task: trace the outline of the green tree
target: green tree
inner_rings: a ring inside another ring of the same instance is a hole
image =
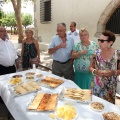
[[[16,28],[17,25],[14,13],[6,13],[8,14],[4,13],[2,15],[1,24],[2,26],[11,27],[11,35],[12,33],[12,28]],[[15,33],[15,32],[14,31],[14,33]]]
[[[12,33],[12,28],[14,28],[14,34],[16,34],[16,30],[17,24],[14,13],[8,13],[7,16],[8,22],[6,26],[11,27],[11,35]]]
[[[21,13],[21,4],[24,2],[30,1],[34,2],[34,0],[5,0],[6,2],[11,1],[13,6],[16,20],[17,24],[18,32],[18,42],[21,43],[23,38],[23,30],[22,26]]]
[[[26,26],[31,25],[33,21],[32,20],[32,16],[29,14],[23,14],[22,17],[22,24],[25,28],[26,30]]]
[[[0,25],[2,25],[2,18],[4,17],[4,13],[1,9],[0,12]]]

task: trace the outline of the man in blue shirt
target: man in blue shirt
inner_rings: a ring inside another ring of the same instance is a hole
[[[70,37],[66,35],[66,27],[65,23],[59,23],[57,26],[57,35],[53,37],[51,41],[48,49],[48,53],[51,54],[52,54],[53,60],[52,69],[52,73],[61,77],[63,76],[64,78],[68,79],[73,80],[74,76],[73,64],[71,60],[70,61],[71,57],[71,53],[73,48],[74,42],[74,40]]]

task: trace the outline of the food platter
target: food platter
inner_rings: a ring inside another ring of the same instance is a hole
[[[54,111],[57,104],[57,102],[58,94],[56,93],[52,93],[38,92],[31,101],[27,108],[28,110],[33,111]]]
[[[22,77],[24,76],[20,75],[13,75],[11,79],[8,81],[8,85],[13,86],[19,84],[23,82],[23,78]]]
[[[63,82],[64,84],[64,80],[62,80],[60,79],[47,76],[46,76],[41,80],[39,82],[42,86],[52,88],[56,88],[62,84]]]
[[[95,111],[100,112],[104,111],[105,109],[105,105],[103,103],[97,102],[91,102],[90,104],[90,108]]]
[[[34,81],[30,81],[28,82],[24,82],[18,85],[14,86],[9,89],[11,92],[13,96],[18,96],[25,95],[30,93],[35,92],[41,89],[40,85],[36,82]]]
[[[102,120],[120,120],[120,114],[119,114],[116,112],[104,112],[102,115]]]
[[[86,90],[88,89],[84,90],[86,89],[83,90],[79,88],[64,88],[62,91],[61,99],[69,100],[70,99],[74,101],[85,103],[90,103],[92,99],[91,90]]]

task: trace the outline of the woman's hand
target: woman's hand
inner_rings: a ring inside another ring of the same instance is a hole
[[[105,72],[104,70],[104,75],[105,77],[109,77],[115,75],[115,72],[117,71],[113,70],[106,70]]]
[[[117,71],[113,70],[95,70],[95,74],[101,77],[109,77],[115,75],[115,72]]]
[[[95,72],[94,73],[100,77],[103,77],[104,75],[104,71],[102,70],[95,70]]]
[[[82,49],[81,54],[86,54],[87,52],[87,50],[83,50]]]

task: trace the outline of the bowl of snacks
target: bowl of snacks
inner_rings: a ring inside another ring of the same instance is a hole
[[[78,115],[77,111],[75,107],[71,105],[62,105],[64,106],[60,106],[56,108],[55,115],[56,115],[57,119],[62,120],[75,120],[78,116]]]
[[[105,120],[120,120],[120,114],[119,114],[116,112],[104,112],[102,115],[102,119]]]
[[[26,79],[29,80],[34,80],[35,74],[34,72],[27,72],[26,75]]]
[[[93,102],[90,104],[90,108],[95,111],[99,111],[99,112],[104,110],[105,108],[104,104],[99,102]]]

